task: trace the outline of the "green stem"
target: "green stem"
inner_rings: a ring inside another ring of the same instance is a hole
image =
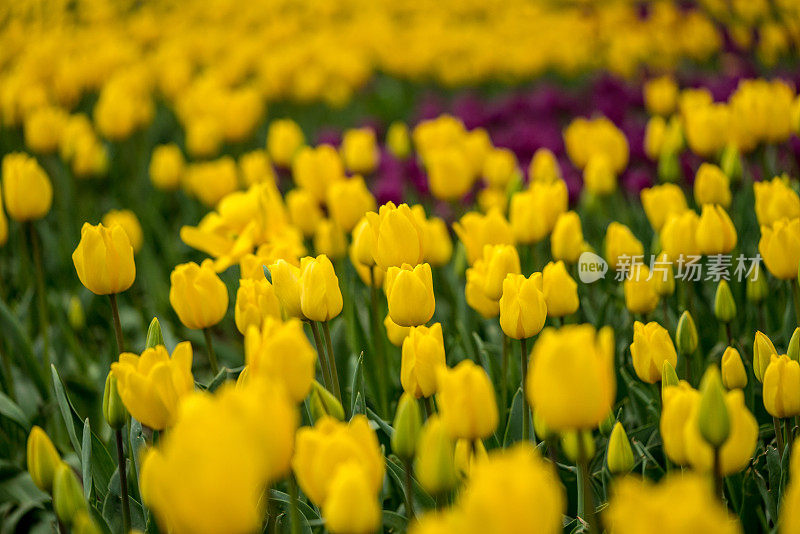
[[[581,495],[579,496],[583,505],[583,510],[584,516],[589,527],[587,531],[591,534],[597,534],[601,531],[598,528],[595,514],[593,490],[591,486],[588,465],[589,460],[583,436],[583,431],[578,431],[577,438],[578,457],[581,485]]]
[[[778,449],[779,458],[781,458],[783,453],[784,447],[783,433],[782,433],[779,419],[777,417],[773,417],[773,424],[775,432],[776,438],[776,442]]]
[[[783,420],[786,433],[786,438],[790,455],[793,447],[794,437],[793,429],[792,418],[787,418]]]
[[[33,258],[35,266],[35,270],[37,291],[37,299],[40,327],[43,339],[43,353],[45,369],[50,369],[51,360],[49,342],[49,321],[46,298],[41,246],[37,232],[32,222],[28,222],[27,226],[29,233]]]
[[[209,327],[203,329],[207,351],[212,373],[212,377],[216,377],[219,371],[218,363],[216,355],[213,348],[213,342]]]
[[[436,412],[435,406],[432,397],[424,397],[424,405],[426,413],[426,419],[434,415]]]
[[[800,286],[798,286],[798,280],[793,279],[788,282],[791,284],[792,288],[793,301],[795,314],[796,325],[800,327]]]
[[[501,383],[501,398],[502,402],[501,407],[503,415],[503,419],[507,420],[508,402],[508,380],[507,382],[510,355],[509,355],[511,346],[509,337],[503,333],[502,336],[502,352],[501,375],[500,379]]]
[[[298,508],[299,496],[299,491],[297,482],[293,474],[289,476],[290,506],[290,529],[291,534],[300,534],[301,530],[300,517]]]
[[[715,489],[718,496],[724,501],[724,497],[723,478],[721,470],[721,459],[720,448],[715,447],[713,452],[714,456],[713,465],[714,474]]]
[[[389,374],[386,351],[384,340],[380,327],[380,318],[378,308],[378,290],[374,286],[374,271],[375,267],[370,267],[370,304],[371,308],[370,319],[370,323],[372,330],[373,343],[378,360],[379,372],[375,377],[380,414],[385,417],[388,413],[388,396],[386,384],[386,379]]]
[[[322,369],[323,381],[325,387],[329,392],[333,392],[331,382],[331,375],[322,341],[316,321],[310,321],[310,324],[317,351],[321,369]]]
[[[415,518],[415,513],[413,501],[413,492],[412,469],[412,463],[410,458],[405,459],[405,494],[407,514],[409,522],[413,522]]]
[[[526,344],[526,338],[520,339],[521,355],[521,377],[523,398],[522,421],[522,440],[529,440],[529,409],[527,395],[527,380],[528,356]]]
[[[334,393],[341,404],[342,400],[336,362],[333,350],[331,336],[330,334],[329,321],[322,322],[324,336],[328,354],[328,360],[331,372],[331,378],[333,383]]]
[[[123,515],[123,531],[127,533],[130,531],[131,522],[130,507],[128,495],[127,470],[126,463],[126,458],[124,453],[122,433],[121,429],[116,429],[115,433],[119,470],[119,474],[121,493],[121,500]]]
[[[116,297],[116,294],[112,293],[109,296],[112,312],[113,321],[118,352],[116,360],[124,351],[124,342],[118,308]]]

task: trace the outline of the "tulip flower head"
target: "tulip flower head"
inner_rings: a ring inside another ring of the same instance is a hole
[[[129,238],[124,229],[118,225],[108,228],[101,224],[94,226],[84,222],[81,232],[81,240],[72,255],[72,259],[79,278],[82,284],[95,294],[102,295],[119,293],[128,289],[133,283],[136,273],[134,258],[134,251]]]

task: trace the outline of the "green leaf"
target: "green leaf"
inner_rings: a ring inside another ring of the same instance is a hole
[[[314,509],[301,499],[298,498],[298,509],[307,521],[310,520],[318,520],[322,518]],[[270,489],[269,493],[270,495],[270,500],[290,506],[291,500],[289,495],[278,490]]]
[[[122,513],[121,500],[120,496],[109,491],[105,497],[102,508],[102,516],[106,521],[113,532],[122,532]],[[145,527],[145,521],[141,511],[141,504],[136,501],[130,494],[128,498],[131,515],[131,522],[132,528],[144,531]]]
[[[3,335],[12,341],[12,345],[16,347],[15,353],[19,356],[28,377],[32,379],[37,390],[43,399],[49,398],[49,392],[46,383],[45,372],[42,368],[42,366],[35,357],[30,339],[28,338],[14,313],[10,310],[2,299],[0,299],[0,324],[2,327]]]
[[[395,483],[400,493],[404,492],[405,484],[406,470],[401,461],[395,456],[391,454],[386,460],[387,471],[390,477]],[[426,509],[434,507],[435,503],[433,499],[419,484],[412,476],[412,484],[415,500],[421,504]]]
[[[30,430],[31,424],[28,418],[19,406],[10,398],[4,393],[0,391],[0,413],[18,424],[27,432]]]
[[[390,440],[394,433],[394,429],[388,424],[377,414],[369,408],[367,406],[366,410],[366,414],[369,419],[375,422],[378,426],[386,435]]]
[[[51,364],[51,370],[53,386],[60,413],[67,430],[70,441],[76,453],[81,456],[81,446],[78,440],[74,426],[72,414],[72,408],[61,380],[55,366]]]
[[[364,388],[364,376],[363,372],[364,358],[364,352],[361,351],[356,361],[351,382],[351,401],[350,414],[365,413],[366,408]],[[360,395],[360,400],[361,406],[358,405]]]
[[[214,392],[221,384],[227,380],[229,372],[227,368],[223,367],[212,380],[208,385],[206,389],[210,392]]]
[[[509,413],[505,434],[503,440],[503,446],[504,448],[522,439],[522,412],[523,408],[522,389],[518,388],[512,400],[512,404]]]
[[[87,502],[90,502],[92,485],[91,461],[92,455],[91,428],[90,427],[89,418],[86,418],[84,422],[82,441],[81,461],[83,482],[84,492],[84,496]]]
[[[383,515],[382,519],[383,523],[383,532],[406,532],[408,525],[408,519],[405,517],[395,512],[387,510],[383,510]]]

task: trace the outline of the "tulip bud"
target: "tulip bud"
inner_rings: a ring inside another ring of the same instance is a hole
[[[304,135],[298,124],[290,119],[279,119],[271,122],[268,130],[266,147],[270,157],[275,164],[284,168],[288,168],[297,152],[305,143]]]
[[[92,518],[89,512],[85,510],[78,510],[73,517],[72,534],[101,534],[102,532],[95,521]]]
[[[504,333],[514,339],[530,338],[541,331],[547,316],[547,306],[543,290],[541,273],[534,273],[529,277],[519,274],[510,274],[504,279],[502,294],[500,301],[500,324]]]
[[[727,281],[723,279],[719,283],[716,292],[714,306],[714,313],[717,319],[724,323],[728,323],[736,317],[736,304],[729,285]]]
[[[685,356],[689,356],[694,353],[698,345],[698,333],[693,318],[687,309],[682,314],[679,320],[676,333],[676,342],[677,348],[680,354]]]
[[[728,214],[722,206],[709,204],[703,206],[699,222],[696,231],[696,242],[701,254],[725,254],[730,253],[736,245],[737,241],[737,232]]]
[[[661,378],[663,371],[663,362],[668,361],[673,366],[677,364],[677,356],[674,345],[667,330],[655,321],[646,324],[636,321],[634,325],[633,341],[630,346],[631,354],[635,371],[638,377],[645,382],[654,383]]]
[[[580,452],[578,439],[582,439],[583,452],[588,460],[594,457],[596,450],[595,442],[591,431],[585,430],[570,430],[561,434],[561,447],[564,454],[571,462],[576,463],[579,459]]]
[[[285,314],[290,317],[302,317],[300,281],[301,272],[300,268],[280,258],[276,263],[271,264],[268,271],[270,274],[275,293],[280,303]]]
[[[76,296],[72,296],[69,301],[68,314],[68,319],[71,327],[76,331],[81,331],[85,326],[85,313],[80,299]]]
[[[391,443],[392,451],[400,458],[406,460],[413,458],[416,448],[417,443],[422,426],[422,419],[418,403],[415,397],[406,391],[401,397],[398,404],[393,424],[394,432],[391,439]]]
[[[149,168],[149,174],[152,184],[157,188],[163,190],[174,190],[179,187],[181,178],[184,173],[185,161],[182,153],[180,149],[177,145],[171,143],[169,144],[156,146],[153,150],[150,161]]]
[[[563,261],[554,262],[550,262],[543,268],[542,275],[542,287],[547,309],[547,315],[551,317],[563,317],[576,312],[579,307],[579,300],[576,281],[569,274]]]
[[[634,457],[628,437],[621,423],[617,422],[613,430],[609,439],[607,453],[607,464],[610,472],[615,475],[621,475],[630,472],[634,465]]]
[[[309,407],[313,420],[317,421],[326,416],[330,416],[343,422],[345,418],[344,410],[342,405],[331,392],[326,389],[318,382],[315,379],[312,383],[311,391],[309,397]]]
[[[740,355],[735,348],[728,346],[724,352],[721,361],[721,371],[723,384],[728,389],[743,389],[747,383],[747,374]]]
[[[154,317],[151,322],[148,328],[146,339],[146,348],[153,348],[159,345],[165,345],[162,330],[160,324],[157,317]]]
[[[800,264],[800,219],[796,218],[792,219],[782,218],[777,220],[770,226],[761,226],[761,236],[758,246],[758,250],[763,259],[764,263],[771,274],[779,279],[788,280],[796,279],[798,275],[798,264]]]
[[[354,173],[359,173],[368,174],[375,170],[379,162],[380,156],[380,152],[377,145],[375,133],[373,129],[367,128],[348,129],[344,132],[340,149],[341,156],[345,165],[348,170]]]
[[[431,269],[429,264],[421,263],[412,268],[409,264],[403,264],[402,268],[393,266],[388,269],[385,281],[385,291],[387,296],[389,316],[398,326],[416,326],[425,324],[432,318],[435,308],[435,303]]]
[[[730,190],[729,179],[720,168],[713,164],[709,163],[702,163],[698,169],[696,174],[693,188],[695,201],[699,205],[719,205],[726,209],[730,206],[732,199],[732,195]]]
[[[299,282],[300,288],[300,298],[301,310],[304,316],[313,321],[327,321],[337,316],[341,312],[343,304],[342,296],[339,286],[339,281],[331,262],[326,255],[322,254],[316,258],[308,257],[301,259],[301,273]]]
[[[747,277],[746,284],[746,296],[749,301],[756,303],[761,302],[767,295],[769,291],[767,280],[760,266],[757,266],[751,275]]]
[[[49,178],[35,158],[23,153],[7,153],[2,160],[2,189],[4,205],[9,218],[21,222],[41,219],[49,212],[52,205],[53,188]]]
[[[41,427],[35,425],[29,434],[27,444],[27,465],[28,471],[32,479],[38,488],[46,492],[51,492],[55,472],[61,461],[60,457],[51,440]]]
[[[355,462],[348,462],[337,469],[330,483],[327,497],[322,506],[322,510],[326,529],[332,534],[368,534],[376,531],[381,522],[381,510],[374,491],[370,486],[369,474],[362,466]]]
[[[700,390],[701,396],[697,416],[697,422],[700,433],[705,441],[715,448],[720,448],[726,441],[730,434],[730,419],[725,399],[725,392],[720,377],[719,371],[715,366],[711,366],[706,371],[701,381]]]
[[[127,416],[127,411],[119,394],[117,387],[117,378],[109,371],[105,383],[102,407],[103,415],[108,425],[115,430],[119,430],[125,425]]]
[[[763,376],[766,369],[770,363],[772,355],[776,355],[777,351],[772,342],[766,335],[758,330],[755,335],[753,351],[753,370],[755,375],[758,380],[763,382]]]
[[[407,158],[411,150],[408,128],[405,123],[398,121],[394,121],[389,127],[386,134],[386,145],[388,150],[398,159],[402,160]]]
[[[454,463],[454,445],[451,438],[444,425],[438,416],[434,415],[428,419],[422,429],[417,448],[417,452],[414,470],[421,486],[431,494],[435,495],[444,493],[454,488],[457,482],[457,476]]]
[[[800,361],[800,327],[796,327],[790,339],[787,350],[787,356],[792,360],[796,361]]]
[[[85,510],[87,506],[85,501],[81,484],[71,467],[62,461],[55,472],[53,483],[53,503],[56,514],[59,520],[66,525],[70,525],[77,512],[81,510]]]
[[[784,355],[779,356],[772,354],[770,362],[763,374],[763,384],[762,395],[765,408],[770,415],[777,418],[786,418],[800,415],[800,389],[796,386],[800,380],[800,364]]]
[[[82,228],[80,242],[71,256],[77,273],[82,284],[95,294],[102,295],[118,293],[125,291],[133,284],[136,272],[133,253],[133,249],[128,236],[122,228],[118,225],[108,228],[101,224],[95,226],[85,223]]]
[[[213,262],[209,259],[205,259],[200,266],[193,262],[186,263],[176,266],[170,276],[171,285],[169,295],[170,303],[181,321],[188,329],[204,329],[218,324],[223,318],[227,311],[229,298],[227,287],[213,269]]]
[[[450,369],[440,365],[436,371],[437,399],[441,420],[453,438],[480,439],[488,438],[496,429],[498,422],[498,413],[494,389],[488,375],[484,369],[467,359]]]

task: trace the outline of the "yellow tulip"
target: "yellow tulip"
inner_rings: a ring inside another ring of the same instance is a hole
[[[795,279],[798,275],[798,264],[800,264],[800,219],[781,219],[775,222],[771,227],[761,226],[761,237],[758,245],[758,249],[769,272],[775,277],[786,280]]]
[[[662,76],[647,81],[643,87],[645,106],[650,114],[668,116],[674,111],[677,105],[678,95],[679,89],[674,79],[669,76]]]
[[[115,225],[121,226],[127,235],[135,253],[139,252],[143,244],[143,231],[138,219],[133,211],[129,210],[111,210],[104,215],[101,222],[105,227],[110,228]]]
[[[292,318],[285,323],[272,317],[266,317],[262,323],[256,326],[251,324],[246,332],[244,344],[245,352],[245,362],[251,376],[262,376],[284,385],[286,391],[294,402],[302,402],[308,393],[315,375],[316,352],[309,342],[303,330],[302,324],[298,319]]]
[[[674,368],[677,363],[677,354],[672,340],[669,335],[668,331],[655,321],[644,324],[636,320],[634,327],[633,340],[630,347],[634,368],[638,377],[645,382],[653,384],[661,379],[663,364],[667,360]]]
[[[641,202],[649,222],[655,232],[659,232],[662,228],[670,216],[680,214],[688,209],[686,199],[681,188],[674,184],[663,184],[643,189],[640,194]]]
[[[551,317],[563,317],[576,312],[579,307],[579,300],[577,288],[577,284],[567,270],[562,260],[554,263],[550,262],[545,266],[542,272],[542,289],[546,303],[547,315]]]
[[[329,257],[330,259],[337,260],[343,258],[347,251],[347,238],[337,222],[329,219],[323,219],[317,224],[313,238],[313,242],[315,253]]]
[[[707,477],[689,473],[679,473],[666,476],[657,484],[638,477],[630,476],[617,482],[607,508],[604,512],[604,522],[610,531],[619,534],[702,532],[710,534],[741,534],[742,529],[737,519],[730,515],[727,509],[714,493]]]
[[[485,245],[482,257],[475,264],[475,268],[480,270],[482,268],[485,273],[483,280],[483,291],[488,299],[498,301],[502,295],[503,282],[508,274],[519,274],[521,270],[519,256],[516,247],[509,245]],[[483,263],[482,267],[478,264]]]
[[[559,215],[556,221],[551,237],[551,251],[554,261],[562,260],[570,264],[576,263],[584,249],[584,240],[580,217],[575,211],[569,211]]]
[[[743,392],[739,390],[732,390],[725,395],[725,405],[727,409],[730,425],[729,436],[720,448],[720,467],[722,476],[734,474],[744,469],[751,461],[758,439],[758,424],[755,418],[745,406]],[[685,424],[684,436],[689,463],[695,470],[709,472],[713,467],[713,449],[703,439],[698,429],[698,420],[699,402],[693,408]]]
[[[288,168],[290,167],[294,158],[298,151],[305,143],[305,139],[302,131],[297,123],[290,119],[282,119],[271,122],[268,130],[267,137],[266,147],[270,157],[275,164],[281,167]]]
[[[264,150],[254,150],[241,155],[238,159],[238,164],[242,180],[244,184],[248,188],[253,185],[266,182],[271,183],[276,183],[277,178],[268,155]]]
[[[699,392],[691,387],[688,383],[681,381],[679,385],[665,388],[663,392],[663,406],[660,421],[660,431],[662,438],[665,452],[671,461],[679,465],[685,466],[690,464],[690,452],[687,445],[685,435],[686,423],[701,398]]]
[[[785,355],[778,356],[773,354],[763,376],[763,402],[768,413],[777,418],[785,418],[800,415],[800,389],[798,385],[800,381],[800,363],[790,359]]]
[[[616,385],[613,365],[614,359],[613,331],[607,326],[597,332],[592,325],[568,325],[556,330],[549,328],[543,331],[537,340],[532,351],[527,387],[529,400],[533,409],[548,427],[556,431],[588,429],[597,427],[612,409],[616,391]]]
[[[281,312],[280,303],[270,282],[263,277],[259,280],[241,279],[239,288],[237,291],[235,309],[235,323],[240,333],[244,335],[250,325],[260,326],[266,317],[281,318]]]
[[[691,210],[687,210],[678,215],[670,215],[659,233],[662,250],[672,262],[678,261],[682,256],[684,261],[688,261],[690,256],[695,256],[700,255],[700,248],[696,241],[697,229],[699,225],[699,217],[695,211]]]
[[[466,249],[467,261],[471,266],[481,255],[486,244],[515,244],[515,240],[511,226],[499,210],[493,209],[485,215],[475,212],[468,212],[457,222],[453,223],[453,229]]]
[[[800,217],[800,198],[787,182],[786,178],[777,176],[769,181],[765,180],[753,184],[755,199],[755,209],[758,222],[760,226],[770,226],[777,221],[784,218],[791,220]]]
[[[380,154],[377,144],[375,133],[371,128],[347,129],[343,134],[340,152],[345,166],[350,172],[368,174],[372,173],[378,166]]]
[[[607,195],[614,192],[617,186],[617,177],[612,168],[608,156],[602,153],[598,153],[591,156],[583,170],[583,183],[585,190],[598,195]]]
[[[694,186],[694,197],[697,205],[718,204],[727,209],[730,206],[732,199],[730,188],[729,179],[718,166],[710,163],[703,163],[699,167],[695,177]]]
[[[631,471],[635,461],[628,437],[621,423],[617,421],[609,437],[607,453],[607,465],[610,472],[615,475],[625,474]]]
[[[568,194],[566,184],[562,179],[548,182],[532,182],[528,189],[512,194],[509,212],[509,220],[514,237],[517,242],[527,244],[539,242],[552,232],[558,217],[568,209]]]
[[[410,328],[407,336],[402,343],[402,352],[400,378],[404,390],[417,398],[422,397],[429,397],[437,392],[437,373],[439,369],[447,367],[441,323],[434,323],[431,327],[419,326]]]
[[[176,190],[179,186],[184,173],[185,161],[180,148],[171,142],[170,144],[160,145],[155,147],[152,153],[149,165],[149,175],[151,182],[156,188],[169,191]]]
[[[305,189],[321,203],[325,201],[329,187],[334,183],[345,179],[343,163],[335,148],[330,145],[322,144],[315,148],[305,147],[300,148],[291,163],[292,176],[296,185]]]
[[[536,150],[532,158],[528,168],[529,183],[538,182],[550,182],[557,181],[562,179],[561,168],[553,152],[543,147]]]
[[[94,226],[84,222],[81,232],[81,240],[72,255],[72,260],[81,283],[94,293],[100,295],[120,293],[128,289],[133,284],[136,273],[133,251],[129,237],[121,226],[115,226],[107,228],[101,224]]]
[[[343,302],[338,280],[332,264],[328,257],[323,254],[315,258],[306,257],[301,260],[300,277],[299,281],[300,289],[300,306],[303,315],[310,320],[324,322],[336,317],[342,310]]]
[[[728,389],[743,389],[747,384],[747,374],[739,352],[734,348],[729,345],[724,352],[721,361],[721,369],[723,384]]]
[[[367,187],[362,176],[355,176],[348,179],[336,182],[329,187],[327,195],[327,205],[330,217],[346,232],[351,232],[356,225],[367,212],[376,211],[376,202],[374,197]]]
[[[41,490],[48,493],[52,491],[53,480],[56,470],[61,462],[60,456],[49,437],[41,427],[34,425],[28,435],[27,444],[27,468],[31,478],[36,486]]]
[[[697,228],[696,241],[701,253],[710,255],[715,254],[726,254],[731,252],[736,245],[737,241],[737,235],[736,230],[727,212],[720,205],[711,205],[707,204],[703,206],[702,211]]]
[[[631,267],[630,272],[623,285],[626,308],[632,313],[637,314],[646,314],[652,312],[656,307],[660,299],[658,292],[656,290],[656,277],[652,276],[647,266],[642,264],[637,264]]]
[[[504,190],[514,177],[517,172],[517,161],[514,152],[506,148],[495,148],[488,153],[483,164],[482,174],[484,182],[488,187],[496,189]]]
[[[292,224],[300,230],[306,238],[313,236],[319,223],[324,217],[317,198],[307,190],[302,188],[295,188],[287,193],[285,200]]]
[[[259,530],[264,516],[264,503],[259,500],[265,488],[288,474],[299,416],[296,408],[280,387],[251,379],[245,386],[223,385],[213,395],[199,392],[190,395],[183,401],[179,420],[161,439],[156,446],[148,448],[141,461],[139,482],[143,501],[154,514],[162,530],[177,533],[244,533]]]
[[[393,322],[388,314],[387,314],[384,320],[384,324],[389,341],[394,345],[400,347],[402,346],[404,341],[410,333],[413,327],[402,327]]]
[[[35,158],[23,153],[9,153],[4,156],[2,162],[2,184],[3,200],[8,217],[16,221],[23,222],[41,219],[47,215],[52,205],[53,188],[49,178]]]
[[[332,484],[338,471],[353,462],[363,468],[365,481],[370,493],[376,495],[381,487],[384,475],[385,465],[376,434],[370,427],[367,418],[362,415],[355,415],[348,424],[341,422],[331,417],[324,417],[315,423],[315,427],[303,427],[297,431],[295,453],[292,462],[293,470],[304,493],[316,504],[323,505],[329,496]]]
[[[181,321],[188,329],[204,329],[218,324],[224,317],[228,307],[228,294],[226,285],[214,271],[211,260],[205,259],[201,265],[191,262],[179,265],[172,271],[170,278],[171,285],[169,297],[170,303]]]
[[[444,530],[443,532],[539,533],[554,534],[562,531],[562,515],[566,510],[566,498],[565,491],[552,465],[542,458],[531,443],[520,442],[507,449],[497,449],[489,453],[486,459],[475,464],[471,470],[469,482],[460,496],[458,505],[463,516],[464,527]]]
[[[300,283],[301,273],[301,268],[282,259],[280,259],[275,263],[269,265],[269,268],[275,293],[279,301],[286,316],[299,318],[303,318],[301,307],[301,287]]]
[[[378,502],[376,491],[371,486],[368,474],[358,462],[345,462],[336,472],[330,484],[328,496],[322,505],[322,514],[325,519],[326,529],[333,534],[373,534],[382,522],[382,512]]]
[[[481,261],[477,261],[473,267],[469,267],[466,271],[465,298],[468,305],[486,319],[497,317],[500,312],[500,308],[499,301],[490,299],[487,297],[484,290],[486,282],[486,277],[485,264]]]
[[[608,262],[610,267],[615,269],[623,263],[632,264],[634,258],[642,259],[644,252],[643,244],[636,238],[628,227],[618,222],[611,222],[606,229],[605,244],[605,258]]]
[[[424,254],[423,261],[429,263],[433,266],[441,266],[445,265],[449,262],[452,255],[453,247],[449,231],[446,223],[441,219],[437,217],[432,217],[426,220],[424,227]]]
[[[427,323],[433,316],[435,305],[431,268],[426,262],[412,267],[407,264],[403,264],[402,268],[391,266],[387,272],[384,287],[387,298],[389,315],[398,326],[418,326]]]
[[[508,274],[503,283],[503,291],[499,302],[500,310],[500,326],[505,334],[514,339],[525,339],[536,335],[543,328],[547,313],[547,306],[543,290],[542,273],[534,273],[529,277],[519,274]]]
[[[404,264],[415,266],[422,262],[424,255],[424,232],[418,221],[407,204],[396,205],[390,202],[380,207],[378,213],[370,212],[365,214],[371,231],[372,247],[371,253],[373,260],[381,269],[386,270],[393,266],[400,267]],[[370,265],[364,258],[363,245],[358,245],[358,259],[365,265]]]
[[[451,370],[441,366],[436,369],[437,392],[436,397],[441,419],[453,439],[480,439],[487,438],[495,431],[498,421],[498,413],[493,386],[486,372],[470,360],[464,360]]]
[[[119,361],[111,364],[111,371],[117,379],[118,392],[129,413],[144,425],[156,430],[162,430],[176,421],[180,399],[194,390],[194,382],[191,370],[193,354],[191,345],[188,341],[177,344],[171,358],[163,344],[145,350],[140,356],[130,353],[124,353],[119,356]]]
[[[386,132],[386,147],[395,157],[402,160],[407,158],[411,151],[411,142],[407,125],[399,121],[392,122]]]
[[[471,162],[465,149],[458,146],[449,146],[430,151],[426,155],[424,161],[428,177],[428,183],[431,194],[436,198],[441,200],[456,201],[468,193],[474,184],[477,173],[472,169]]]

